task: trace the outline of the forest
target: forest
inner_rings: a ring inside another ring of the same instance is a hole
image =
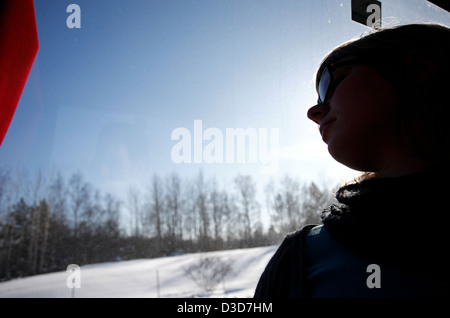
[[[142,189],[130,186],[124,200],[120,200],[112,195],[103,193],[85,179],[80,171],[65,179],[60,172],[45,173],[39,171],[31,177],[23,173],[13,173],[7,169],[0,169],[0,281],[44,273],[65,270],[70,263],[80,265],[143,258],[152,258],[187,253],[252,247],[279,244],[286,234],[300,228],[305,224],[320,223],[320,212],[333,201],[333,192],[337,187],[320,187],[314,183],[304,183],[293,177],[286,175],[277,180],[264,185],[264,203],[257,194],[257,185],[251,175],[237,175],[230,186],[225,189],[218,186],[214,179],[206,180],[201,170],[193,180],[185,180],[175,173],[164,176],[155,174],[149,179],[148,186]],[[268,224],[263,225],[262,213],[267,213]]]

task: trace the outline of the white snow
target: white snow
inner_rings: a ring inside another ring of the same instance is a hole
[[[217,298],[234,297],[245,298],[252,297],[259,278],[265,267],[276,250],[278,246],[270,246],[245,249],[241,249],[203,253],[196,253],[152,259],[142,259],[80,266],[80,288],[69,289],[66,282],[71,273],[64,271],[22,278],[0,283],[0,298],[67,298],[71,297],[82,298],[123,298],[127,297],[140,298],[173,298],[206,297]],[[185,272],[185,268],[198,262],[202,256],[215,256],[224,261],[231,261],[233,266],[232,271],[213,292],[206,292],[193,281]]]

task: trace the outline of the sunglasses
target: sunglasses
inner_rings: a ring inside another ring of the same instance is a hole
[[[333,76],[333,72],[335,72],[337,68],[356,63],[361,62],[361,58],[355,58],[347,60],[341,62],[333,63],[328,64],[323,70],[316,88],[318,93],[318,104],[324,104],[326,100],[327,95],[330,85],[333,81],[334,77]]]

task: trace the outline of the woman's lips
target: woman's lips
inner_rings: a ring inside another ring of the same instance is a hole
[[[327,121],[324,121],[326,122],[320,124],[319,130],[322,137],[323,139],[324,137],[324,135],[327,129],[336,119],[331,119]]]

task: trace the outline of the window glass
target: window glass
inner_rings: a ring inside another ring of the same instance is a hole
[[[203,235],[212,242],[220,236],[222,242],[218,249],[277,244],[272,240],[257,241],[257,229],[261,229],[260,237],[266,235],[271,227],[281,236],[288,233],[274,224],[272,194],[288,186],[302,194],[300,202],[307,202],[306,193],[312,183],[327,193],[359,174],[331,158],[315,124],[306,117],[306,111],[317,102],[314,75],[323,57],[337,45],[368,32],[370,28],[351,20],[351,1],[245,0],[148,0],[74,0],[68,1],[38,0],[34,3],[39,41],[39,50],[8,132],[0,148],[0,168],[5,181],[0,213],[0,230],[5,231],[8,217],[23,197],[25,206],[33,207],[44,201],[51,206],[48,214],[57,213],[59,202],[69,229],[75,237],[82,235],[82,224],[104,224],[114,220],[117,237],[124,238],[138,234],[148,238],[178,236],[184,243],[174,248],[152,253],[112,255],[96,258],[77,252],[77,260],[66,255],[67,265],[173,254],[177,252],[213,250],[213,242],[190,249],[187,241],[192,238],[198,243]],[[450,13],[424,0],[382,0],[382,26],[422,22],[434,22],[450,25]],[[233,219],[240,224],[251,221],[254,226],[236,233],[227,232],[227,223],[214,223],[214,191],[224,194],[240,209],[246,198],[250,198],[254,212],[251,219]],[[178,223],[170,223],[169,217],[159,220],[151,212],[157,202],[158,186],[162,208],[174,212],[174,194],[180,193],[180,210],[187,211]],[[45,259],[30,274],[62,270],[62,262],[51,263],[49,250],[36,249]],[[209,220],[204,227],[200,226],[199,198],[204,198]],[[23,274],[3,267],[1,280],[17,277]],[[89,200],[91,209],[81,210],[82,202],[76,200]],[[107,244],[96,235],[95,245]],[[46,230],[40,222],[40,235]],[[154,222],[161,222],[160,233]],[[61,250],[63,245],[51,245]]]

